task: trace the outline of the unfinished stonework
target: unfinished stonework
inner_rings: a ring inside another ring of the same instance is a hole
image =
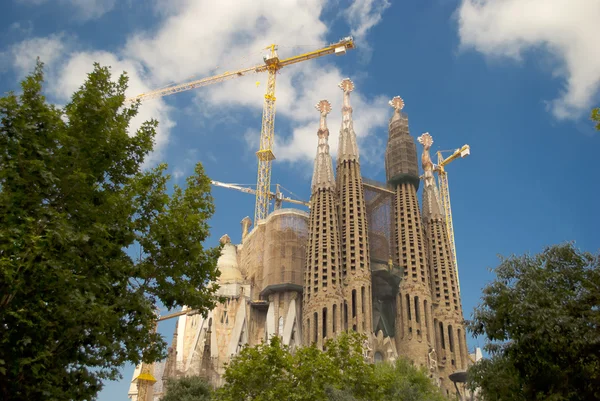
[[[295,209],[281,208],[255,224],[247,217],[241,221],[241,244],[233,245],[228,235],[221,236],[222,252],[217,264],[220,274],[218,295],[224,298],[205,318],[185,306],[178,320],[167,360],[153,365],[153,374],[158,380],[146,400],[137,400],[137,386],[133,382],[129,395],[133,401],[157,401],[162,393],[162,379],[187,375],[201,375],[217,386],[221,385],[226,364],[246,345],[254,346],[276,335],[293,350],[298,345],[316,344],[321,349],[326,340],[346,331],[356,331],[366,334],[363,356],[374,363],[391,362],[402,356],[428,368],[430,375],[447,394],[454,394],[454,386],[448,377],[453,373],[466,370],[471,360],[468,354],[458,280],[429,150],[433,142],[431,136],[424,134],[418,139],[425,148],[421,158],[423,173],[422,211],[417,196],[420,183],[416,144],[409,132],[407,115],[402,112],[404,101],[396,96],[390,103],[394,109],[389,125],[389,134],[385,156],[386,183],[378,182],[362,177],[357,139],[354,131],[350,98],[354,85],[348,78],[339,85],[343,91],[342,121],[335,175],[328,140],[327,116],[332,107],[325,99],[317,104],[320,117],[317,148],[311,185],[310,213]],[[133,377],[141,373],[138,365]]]
[[[344,284],[344,327],[358,332],[367,334],[372,333],[372,311],[371,274],[366,209],[359,161],[359,157],[352,117],[353,110],[350,104],[350,93],[354,90],[354,85],[350,79],[344,79],[339,86],[343,91],[342,125],[340,131],[337,165],[337,194],[339,202],[339,212],[342,276]]]
[[[396,96],[390,103],[394,110],[394,114],[390,120],[388,144],[386,151],[386,174],[389,184],[395,188],[394,208],[395,232],[394,262],[404,268],[404,276],[397,299],[398,318],[396,322],[396,342],[399,354],[406,356],[419,365],[428,366],[428,354],[432,344],[433,328],[431,295],[425,248],[422,235],[420,211],[417,198],[417,191],[419,182],[416,146],[409,133],[407,116],[400,111],[404,106],[402,99]]]

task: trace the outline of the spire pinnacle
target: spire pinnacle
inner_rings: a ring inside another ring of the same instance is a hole
[[[320,117],[319,136],[322,131],[323,131],[327,130],[327,134],[328,132],[327,126],[326,123],[326,116],[331,112],[332,108],[332,107],[329,101],[325,100],[321,100],[320,102],[315,105],[315,107],[320,113]]]
[[[433,138],[427,131],[417,138],[418,142],[423,145],[423,152],[421,157],[422,167],[424,171],[423,180],[424,178],[423,201],[423,216],[427,218],[437,218],[442,216],[438,192],[434,176],[433,174],[434,166],[430,156],[430,149],[433,143]]]
[[[394,114],[390,122],[393,122],[399,119],[400,119],[400,113],[403,108],[404,108],[405,104],[403,100],[400,96],[395,96],[394,98],[389,101],[389,105],[394,108]]]
[[[346,78],[338,85],[344,92],[343,103],[343,107],[344,109],[349,108],[351,108],[350,103],[349,97],[351,92],[353,91],[355,87],[353,82],[348,78]]]
[[[326,189],[335,189],[335,183],[332,162],[329,152],[329,145],[328,143],[329,131],[326,124],[326,116],[332,109],[330,102],[326,100],[321,100],[315,107],[320,113],[320,123],[318,133],[318,148],[315,160],[312,182],[312,188],[313,192],[319,188]]]
[[[346,78],[338,85],[343,91],[342,123],[338,146],[338,155],[337,160],[338,166],[345,161],[354,161],[358,162],[359,158],[358,148],[356,139],[356,135],[353,128],[352,114],[353,110],[350,104],[350,94],[355,88],[354,83],[348,78]]]

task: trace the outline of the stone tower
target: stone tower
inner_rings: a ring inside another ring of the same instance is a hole
[[[342,124],[339,137],[336,174],[339,205],[340,237],[342,273],[344,281],[344,328],[367,334],[372,334],[372,316],[371,277],[366,210],[359,160],[359,154],[352,116],[353,110],[350,104],[350,93],[354,90],[354,85],[350,79],[344,79],[339,85],[343,92]]]
[[[467,369],[467,355],[466,338],[459,289],[447,230],[433,171],[433,164],[430,157],[429,150],[433,142],[432,136],[426,133],[417,138],[424,148],[421,160],[424,173],[424,186],[423,190],[422,215],[432,281],[432,296],[434,304],[434,322],[435,346],[437,357],[437,364],[442,381],[442,387],[454,392],[453,385],[447,377],[454,372]]]
[[[395,188],[394,203],[394,262],[404,269],[404,278],[400,285],[400,292],[397,299],[396,341],[398,353],[411,359],[419,365],[430,366],[429,357],[433,336],[433,323],[429,272],[427,267],[426,252],[417,197],[417,192],[420,182],[416,149],[416,145],[409,133],[407,116],[401,112],[405,102],[399,97],[395,97],[389,104],[395,109],[389,124],[389,135],[385,157],[386,176],[388,184]]]
[[[306,269],[304,275],[303,308],[303,336],[305,345],[316,343],[319,348],[323,347],[325,339],[333,337],[342,330],[342,310],[343,304],[339,238],[335,180],[328,142],[329,131],[326,125],[326,116],[332,110],[329,101],[322,100],[316,106],[321,115],[318,133],[318,148],[314,167],[310,200],[311,204],[309,220],[309,227]]]

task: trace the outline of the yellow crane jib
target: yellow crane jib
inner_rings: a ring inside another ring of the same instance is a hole
[[[276,192],[269,192],[269,196],[270,200],[274,200],[277,208],[281,207],[282,202],[284,202],[310,207],[310,202],[294,199],[286,196],[281,193],[279,184],[276,184],[277,188]],[[213,180],[211,180],[211,184],[217,186],[225,188],[231,189],[250,194],[256,195],[256,190],[235,184],[225,183]]]
[[[275,108],[276,102],[275,92],[276,76],[277,71],[284,67],[331,54],[341,55],[345,54],[347,50],[356,48],[352,37],[346,37],[337,42],[316,50],[287,58],[280,59],[277,53],[277,45],[273,44],[267,47],[270,53],[263,58],[264,63],[253,67],[228,72],[156,90],[133,97],[126,100],[128,102],[142,101],[165,96],[225,81],[236,77],[254,73],[268,72],[267,87],[264,101],[259,151],[257,151],[258,167],[255,212],[254,224],[268,217],[270,194],[271,165],[275,157],[273,152]]]

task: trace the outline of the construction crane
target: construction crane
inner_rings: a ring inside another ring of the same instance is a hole
[[[152,387],[157,380],[153,375],[152,368],[153,368],[152,364],[142,362],[140,372],[141,373],[132,380],[137,382],[138,391],[137,396],[137,401],[148,401],[148,395],[150,394]],[[192,310],[186,310],[167,315],[162,317],[158,316],[154,326],[153,332],[155,333],[159,322],[184,315],[196,313]]]
[[[280,60],[277,51],[277,45],[273,44],[267,47],[269,54],[263,57],[264,63],[253,67],[238,70],[156,90],[127,99],[130,102],[146,100],[165,96],[209,85],[252,73],[268,72],[268,78],[266,92],[264,100],[259,151],[257,151],[258,167],[255,213],[254,223],[267,218],[270,198],[271,163],[276,158],[273,152],[275,107],[276,101],[275,93],[276,75],[280,68],[332,54],[341,55],[345,54],[347,50],[355,48],[353,37],[347,37],[337,42],[316,50]]]
[[[448,157],[444,158],[442,153],[449,151],[438,151],[437,154],[438,162],[434,169],[438,175],[440,194],[444,211],[448,236],[454,264],[455,274],[458,286],[460,286],[459,281],[456,250],[451,209],[447,172],[445,170],[445,166],[451,162],[459,158],[464,158],[470,154],[470,149],[469,145],[463,145],[461,148],[457,149]]]
[[[281,208],[282,202],[286,202],[305,206],[310,208],[310,203],[305,201],[299,200],[294,199],[283,195],[280,190],[280,185],[276,183],[276,193],[268,192],[269,200],[275,200],[275,210]],[[217,181],[211,180],[212,185],[235,190],[246,193],[251,194],[256,194],[256,190],[242,186],[236,184],[224,183]]]

